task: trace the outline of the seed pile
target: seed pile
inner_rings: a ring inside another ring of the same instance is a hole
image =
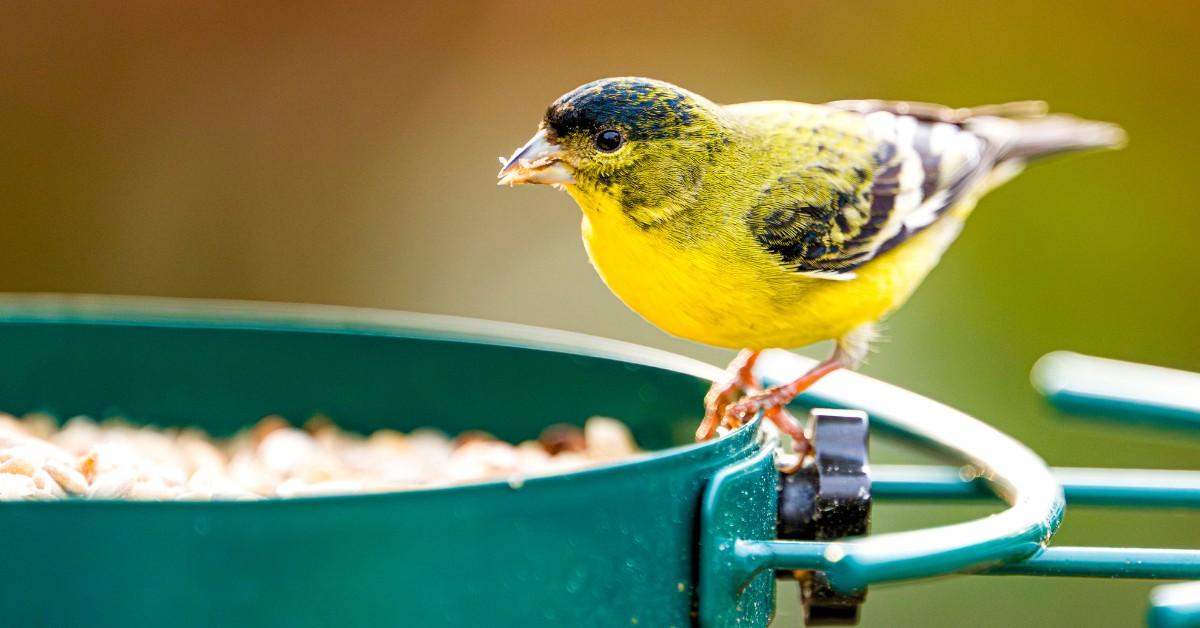
[[[634,455],[638,451],[627,426],[611,418],[593,417],[581,428],[561,424],[546,429],[538,440],[512,445],[480,432],[467,432],[453,439],[428,428],[405,433],[384,429],[365,436],[340,429],[329,420],[318,416],[298,429],[279,417],[270,417],[228,439],[215,439],[201,430],[136,426],[117,419],[98,423],[87,417],[75,417],[59,427],[52,417],[35,413],[21,418],[0,414],[0,500],[95,499],[175,500],[246,499],[383,492],[503,479],[518,488],[526,477],[573,470]]]

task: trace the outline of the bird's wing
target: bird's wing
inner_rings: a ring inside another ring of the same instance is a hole
[[[823,129],[814,130],[813,139],[820,147],[769,184],[747,216],[747,224],[760,245],[779,258],[782,265],[797,272],[830,279],[853,279],[855,269],[935,222],[993,168],[996,159],[987,141],[956,124],[882,111],[861,114],[861,124],[837,128],[827,142]],[[838,112],[834,116],[859,115]]]

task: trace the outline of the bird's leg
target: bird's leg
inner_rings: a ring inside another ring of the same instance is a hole
[[[760,411],[782,431],[792,437],[795,448],[807,451],[808,445],[807,438],[799,421],[786,412],[786,407],[793,399],[830,373],[842,368],[855,368],[863,362],[874,334],[874,328],[868,324],[856,328],[838,340],[832,355],[812,368],[794,381],[768,388],[761,392],[749,395],[727,407],[723,424],[742,424]]]
[[[784,406],[775,406],[766,410],[763,414],[783,431],[792,435],[792,453],[777,457],[777,465],[780,471],[786,474],[794,473],[801,468],[811,448],[809,440],[800,423]]]
[[[757,393],[763,388],[753,374],[753,369],[761,351],[746,349],[741,351],[729,365],[723,378],[714,382],[705,397],[705,417],[696,432],[696,441],[703,441],[712,437],[725,416],[727,407],[736,400],[741,393]]]
[[[797,463],[803,460],[809,449],[809,443],[802,424],[787,410],[785,405],[776,405],[765,409],[764,416],[773,423],[783,432],[791,436],[793,444],[793,452],[796,456]]]
[[[806,390],[826,375],[845,366],[835,352],[834,356],[816,365],[802,376],[791,382],[771,387],[761,392],[750,395],[727,407],[724,421],[731,423],[744,423],[760,411],[765,411],[765,416],[777,425],[780,429],[794,438],[803,438],[803,430],[793,417],[792,422],[782,420],[783,414],[775,410],[787,405],[797,396]]]

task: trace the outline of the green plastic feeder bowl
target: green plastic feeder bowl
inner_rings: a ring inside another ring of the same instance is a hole
[[[98,502],[0,503],[1,559],[8,584],[0,589],[0,623],[9,626],[491,626],[692,625],[696,611],[697,521],[702,491],[715,472],[762,449],[750,428],[716,442],[665,449],[624,463],[564,475],[387,494],[211,503]],[[223,435],[275,413],[298,422],[320,411],[351,431],[434,426],[450,433],[479,428],[505,439],[534,439],[545,425],[607,414],[626,422],[644,448],[670,448],[672,430],[691,431],[712,368],[660,352],[563,333],[455,319],[322,308],[84,298],[13,298],[0,303],[0,409],[14,414],[43,409],[61,417],[118,415],[160,425],[196,425]],[[773,503],[767,499],[745,514],[760,526],[773,527]]]

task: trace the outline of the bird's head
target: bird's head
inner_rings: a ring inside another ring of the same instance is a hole
[[[638,222],[656,222],[698,193],[706,168],[729,135],[717,106],[702,97],[665,82],[642,78],[609,78],[588,83],[558,98],[547,110],[536,134],[506,161],[498,176],[500,186],[532,183],[565,186],[584,206],[595,200],[614,200]]]

